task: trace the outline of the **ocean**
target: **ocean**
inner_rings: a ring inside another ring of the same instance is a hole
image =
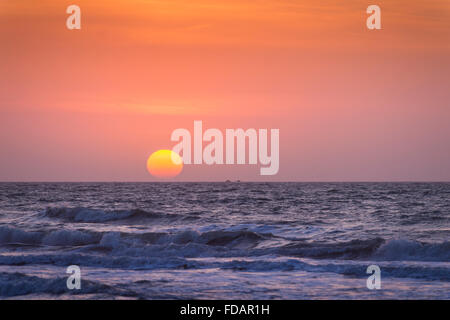
[[[225,182],[221,183],[0,183],[0,299],[450,299],[450,183],[266,183]],[[380,267],[381,289],[368,290],[366,269],[372,264]],[[72,265],[80,266],[81,274],[81,289],[69,290],[66,284],[68,277],[67,268]]]

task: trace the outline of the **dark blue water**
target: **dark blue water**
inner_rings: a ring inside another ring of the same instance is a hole
[[[73,298],[108,299],[114,298],[175,299],[331,299],[427,298],[450,299],[450,183],[79,183],[2,183],[0,187],[0,298]],[[366,288],[366,268],[374,263],[381,268],[382,287],[379,291]],[[66,268],[71,265],[79,265],[82,275],[82,290],[68,290]]]

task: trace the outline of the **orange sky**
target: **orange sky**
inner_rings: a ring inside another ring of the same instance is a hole
[[[202,120],[205,128],[280,128],[280,172],[274,177],[259,176],[259,166],[186,166],[177,180],[296,180],[300,181],[397,180],[450,180],[450,79],[450,2],[446,0],[420,1],[255,0],[251,1],[175,0],[84,0],[60,1],[2,0],[0,4],[0,150],[0,181],[154,181],[146,170],[146,159],[154,150],[171,148],[170,135],[175,128],[192,128],[194,120]],[[78,4],[82,11],[82,29],[70,31],[65,28],[66,9],[69,4]],[[378,4],[382,11],[382,30],[369,31],[366,27],[366,9],[369,4]]]

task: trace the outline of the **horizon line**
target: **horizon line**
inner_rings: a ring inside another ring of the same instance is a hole
[[[450,180],[371,180],[347,180],[349,181],[341,180],[317,180],[313,181],[303,180],[288,180],[284,181],[280,180],[272,181],[241,180],[240,180],[216,180],[208,181],[204,180],[194,181],[172,181],[174,180],[166,181],[162,180],[154,181],[116,181],[112,180],[96,181],[65,181],[61,180],[49,181],[0,181],[0,183],[450,183]]]

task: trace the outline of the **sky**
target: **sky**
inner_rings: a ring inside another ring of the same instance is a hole
[[[155,150],[172,148],[171,132],[179,127],[193,131],[193,120],[202,120],[204,128],[218,128],[224,132],[228,128],[280,129],[280,167],[277,175],[261,177],[259,165],[185,165],[182,173],[172,181],[218,181],[239,179],[249,181],[450,181],[450,2],[446,0],[417,1],[305,0],[188,0],[78,0],[64,1],[0,0],[0,181],[158,181],[147,172],[146,161]],[[375,3],[381,7],[381,30],[368,30],[366,7]],[[68,30],[66,7],[76,3],[81,9],[81,30]]]

